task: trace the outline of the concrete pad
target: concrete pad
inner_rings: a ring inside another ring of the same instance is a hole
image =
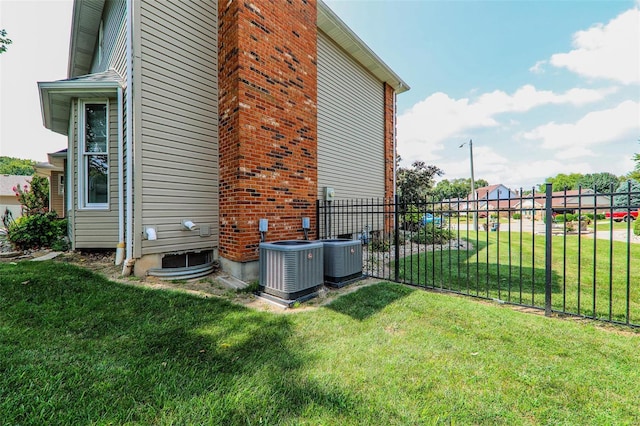
[[[41,256],[30,260],[33,261],[42,261],[51,260],[60,255],[62,252],[57,251],[53,251]]]
[[[224,276],[219,276],[215,278],[218,282],[225,286],[238,290],[243,289],[249,286],[249,284],[234,277],[229,275],[222,275]]]

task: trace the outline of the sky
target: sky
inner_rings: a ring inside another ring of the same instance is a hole
[[[470,155],[468,141],[473,140],[474,175],[493,184],[501,183],[513,189],[530,188],[559,173],[589,173],[608,172],[621,176],[634,169],[633,156],[640,148],[640,2],[616,0],[548,1],[402,1],[328,0],[328,4],[354,32],[412,88],[398,97],[397,140],[404,167],[418,160],[437,166],[445,172],[443,179],[470,178]]]
[[[515,189],[530,188],[559,173],[588,173],[609,172],[620,176],[634,169],[633,154],[640,151],[640,0],[464,0],[325,0],[329,6],[376,54],[412,88],[397,97],[397,148],[405,167],[418,160],[442,168],[445,180],[470,177],[469,140],[473,140],[474,177]],[[68,0],[0,0],[0,28],[5,28],[14,42],[0,58],[0,155],[46,161],[46,154],[66,147],[66,138],[43,128],[36,82],[66,79],[72,2]]]

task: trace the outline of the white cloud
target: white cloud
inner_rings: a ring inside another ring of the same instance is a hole
[[[525,85],[518,89],[513,95],[509,95],[502,91],[496,91],[481,95],[477,103],[478,108],[495,113],[508,112],[525,112],[542,105],[549,104],[570,104],[575,106],[579,106],[601,100],[608,95],[613,93],[618,89],[610,88],[597,90],[587,89],[573,88],[562,94],[556,94],[551,91],[537,90],[533,85]]]
[[[549,62],[545,60],[540,60],[542,61],[537,61],[533,66],[529,68],[529,71],[536,74],[541,74],[545,72],[544,66]]]
[[[550,122],[522,135],[524,139],[530,140],[541,141],[541,147],[557,151],[557,158],[566,159],[576,158],[593,155],[591,148],[627,137],[636,137],[640,132],[640,103],[628,100],[619,104],[615,108],[590,112],[575,123],[560,123]]]
[[[515,190],[522,189],[527,190],[536,185],[543,182],[547,177],[554,176],[560,173],[591,173],[597,171],[587,162],[569,162],[554,158],[532,159],[526,156],[517,156],[509,159],[492,147],[474,145],[474,170],[476,178],[486,179],[490,184],[500,183]],[[470,167],[469,160],[465,157],[464,161],[451,160],[436,164],[447,173],[443,178],[452,179],[459,176],[466,177],[470,176]]]
[[[617,81],[626,84],[640,84],[640,9],[636,7],[620,14],[605,25],[597,24],[587,30],[576,32],[573,37],[573,43],[574,49],[567,53],[559,53],[552,55],[549,61],[551,65],[561,68],[565,68],[577,74],[590,78],[599,78]],[[538,67],[539,62],[531,68]]]
[[[596,90],[575,88],[560,94],[551,91],[539,90],[531,85],[524,85],[511,95],[499,90],[479,95],[472,100],[468,98],[454,99],[440,91],[419,102],[398,117],[398,151],[407,163],[420,159],[431,161],[441,158],[440,153],[444,148],[444,142],[449,139],[462,137],[468,130],[497,127],[502,125],[495,116],[499,114],[511,112],[523,113],[541,105],[556,104],[566,104],[578,106],[598,101],[615,92],[617,88],[609,88]],[[511,118],[504,125],[513,123]]]

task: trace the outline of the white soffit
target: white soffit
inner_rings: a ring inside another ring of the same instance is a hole
[[[378,79],[390,85],[398,94],[407,91],[410,87],[367,46],[325,3],[321,0],[318,0],[317,26],[324,33]]]
[[[105,0],[75,0],[73,8],[69,54],[68,72],[67,74],[69,78],[75,77],[86,74],[89,70],[93,57]]]
[[[124,86],[122,77],[113,69],[101,73],[91,74],[75,78],[50,82],[37,82],[40,94],[41,108],[44,127],[60,134],[67,135],[69,122],[71,103],[72,98],[104,98],[116,94],[118,89]]]

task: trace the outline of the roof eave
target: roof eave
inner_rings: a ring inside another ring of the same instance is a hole
[[[69,48],[69,58],[67,76],[70,78],[88,73],[90,67],[99,27],[100,21],[105,0],[74,0]]]
[[[121,83],[117,81],[75,81],[61,80],[63,81],[45,82],[38,82],[43,123],[46,128],[62,135],[68,135],[68,119],[70,110],[71,98],[76,97],[86,97],[88,94],[94,97],[104,95],[105,97],[109,95],[117,92],[118,88],[122,87]],[[62,118],[54,118],[54,109],[58,112],[57,116]]]
[[[317,22],[318,28],[328,36],[357,61],[380,80],[390,85],[398,94],[409,90],[411,88],[387,65],[354,33],[322,0],[318,0],[318,11]]]

